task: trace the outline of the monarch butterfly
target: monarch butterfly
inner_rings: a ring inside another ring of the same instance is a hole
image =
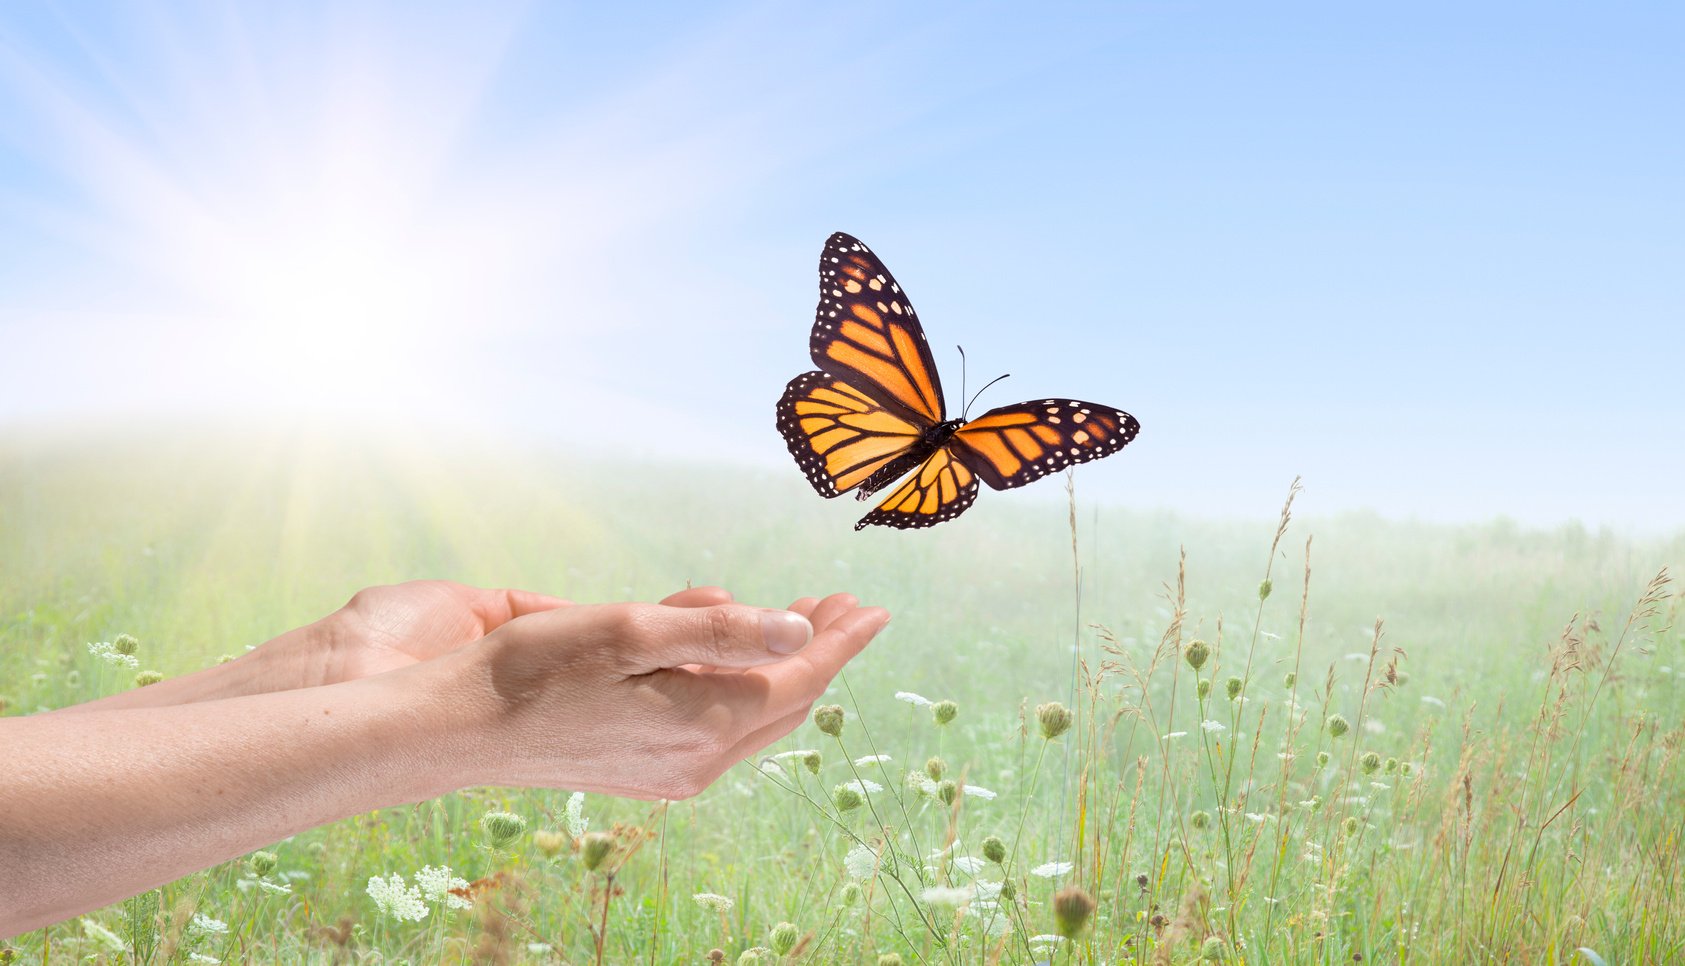
[[[908,297],[879,259],[859,240],[840,232],[829,237],[819,261],[820,298],[810,340],[810,354],[819,368],[791,379],[777,405],[777,425],[798,465],[819,495],[829,498],[858,487],[857,498],[863,501],[910,471],[914,471],[854,527],[926,528],[953,519],[973,504],[982,480],[997,490],[1020,486],[1067,467],[1116,453],[1139,433],[1137,419],[1113,407],[1053,397],[995,408],[970,421],[947,418],[939,377],[924,334]]]

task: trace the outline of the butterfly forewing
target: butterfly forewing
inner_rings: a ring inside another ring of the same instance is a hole
[[[855,385],[914,423],[936,424],[944,417],[944,400],[934,360],[908,297],[887,269],[863,243],[840,231],[829,238],[820,259],[820,299],[810,342],[811,355],[820,369]]]
[[[875,472],[919,443],[923,431],[851,384],[823,372],[807,372],[790,381],[777,406],[777,423],[790,451],[817,492],[828,498],[860,485]]]
[[[958,458],[994,489],[1018,487],[1069,466],[1112,455],[1132,440],[1139,431],[1139,423],[1129,414],[1112,407],[1075,400],[1049,399],[996,408],[961,426],[947,445]]]
[[[979,488],[978,478],[954,453],[950,447],[943,447],[934,453],[898,487],[855,525],[856,531],[868,525],[882,525],[904,529],[929,527],[952,519],[973,504]]]

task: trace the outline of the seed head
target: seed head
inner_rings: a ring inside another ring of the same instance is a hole
[[[1399,760],[1395,757],[1389,757],[1384,761],[1383,770],[1385,774],[1391,775],[1397,772],[1399,767]]]
[[[821,733],[834,737],[840,736],[844,721],[844,711],[840,705],[826,705],[815,709],[813,716],[814,723]]]
[[[1343,715],[1336,713],[1328,716],[1326,720],[1326,726],[1330,737],[1337,739],[1350,732],[1350,725],[1348,721]]]
[[[250,871],[255,875],[261,878],[272,874],[278,866],[278,858],[275,853],[267,851],[258,851],[253,853],[248,857],[247,864]]]
[[[1037,706],[1036,713],[1041,732],[1046,740],[1053,740],[1069,730],[1073,720],[1073,714],[1069,708],[1058,702],[1050,702]]]
[[[1225,943],[1220,937],[1212,936],[1206,938],[1201,948],[1201,958],[1207,961],[1220,961],[1224,955]]]
[[[1073,883],[1061,889],[1054,895],[1054,914],[1057,932],[1067,938],[1073,938],[1081,932],[1096,908],[1096,902],[1086,891]]]
[[[944,726],[950,723],[957,715],[958,708],[957,703],[951,700],[942,700],[933,704],[931,709],[934,721],[939,726]]]
[[[560,831],[545,829],[534,832],[533,838],[534,845],[547,857],[553,857],[569,844],[570,838]]]
[[[862,806],[865,798],[855,783],[845,783],[834,787],[832,794],[832,799],[839,811],[844,812],[851,811]]]
[[[81,676],[79,670],[72,668],[66,673],[65,680],[65,684],[72,688],[80,687],[81,681]]]
[[[821,753],[817,750],[809,750],[801,759],[804,767],[813,775],[818,775],[822,764],[822,758]]]
[[[841,891],[840,898],[845,905],[851,905],[859,899],[861,892],[860,886],[855,882],[847,882]]]
[[[1356,834],[1359,828],[1359,819],[1355,816],[1348,816],[1342,823],[1343,830],[1347,836]]]
[[[116,653],[128,656],[133,656],[138,652],[139,641],[131,634],[121,633],[112,641],[112,650]]]
[[[1006,848],[1003,841],[998,836],[990,835],[983,840],[981,848],[983,856],[987,861],[998,864],[1002,863],[1006,857]]]
[[[1212,820],[1212,816],[1208,811],[1202,810],[1197,810],[1190,815],[1190,824],[1197,830],[1203,830],[1209,827]]]
[[[1016,880],[1009,877],[1003,879],[1000,884],[999,897],[1003,900],[1010,902],[1016,897]]]
[[[1283,684],[1284,688],[1290,690],[1295,686],[1297,677],[1295,672],[1288,672],[1284,675]]]
[[[1207,678],[1199,678],[1196,684],[1196,695],[1198,699],[1202,701],[1209,696],[1211,688],[1211,681]]]
[[[774,953],[781,957],[788,954],[794,947],[800,936],[799,929],[794,924],[787,922],[780,922],[773,927],[770,933],[769,943]]]
[[[1373,775],[1381,766],[1381,758],[1379,754],[1373,751],[1369,751],[1362,754],[1359,759],[1362,770],[1365,775]]]
[[[1184,657],[1189,666],[1196,672],[1202,668],[1207,661],[1211,653],[1210,647],[1204,640],[1196,639],[1187,644],[1184,648]]]
[[[941,780],[947,768],[945,761],[939,757],[933,756],[927,760],[924,770],[931,780],[936,781]]]
[[[1232,676],[1226,680],[1226,691],[1228,698],[1232,701],[1240,696],[1243,688],[1243,682],[1240,677]]]
[[[1272,580],[1266,578],[1260,582],[1258,589],[1258,596],[1261,602],[1267,599],[1270,595],[1273,588]]]
[[[743,951],[736,961],[737,966],[753,966],[763,961],[762,951],[762,947],[753,947]]]
[[[164,676],[161,672],[154,670],[143,670],[136,674],[134,680],[135,686],[140,687],[158,683],[164,680]]]
[[[581,844],[581,860],[587,871],[596,871],[613,850],[614,838],[612,834],[605,832],[589,832],[583,838]]]
[[[1315,760],[1318,768],[1327,766],[1330,760],[1330,753],[1324,750],[1317,753]]]
[[[903,958],[897,953],[892,952],[879,955],[877,962],[877,966],[904,966]]]
[[[1414,767],[1411,762],[1406,761],[1399,764],[1399,771],[1402,776],[1409,777],[1414,772]]]
[[[492,811],[485,814],[480,821],[481,830],[491,848],[499,849],[506,848],[522,836],[527,831],[527,821],[520,816],[506,811]]]

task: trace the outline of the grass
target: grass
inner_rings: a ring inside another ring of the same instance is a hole
[[[743,961],[835,962],[1028,963],[1665,962],[1685,957],[1685,893],[1679,851],[1685,808],[1685,670],[1677,588],[1660,572],[1685,560],[1685,538],[1631,538],[1569,526],[1541,532],[1505,522],[1451,528],[1355,516],[1300,520],[1314,489],[1272,522],[1268,494],[1239,521],[1213,522],[1085,505],[1078,480],[1073,509],[1018,494],[985,494],[962,521],[922,533],[852,532],[859,508],[817,501],[796,474],[579,460],[272,434],[180,440],[11,441],[0,453],[0,697],[10,715],[73,703],[133,685],[133,675],[92,658],[86,644],[134,634],[142,669],[181,675],[331,611],[360,586],[426,576],[543,590],[581,600],[654,599],[690,582],[722,584],[753,603],[845,589],[895,612],[895,621],[825,698],[846,712],[836,737],[809,723],[769,752],[817,750],[817,774],[798,756],[740,766],[698,799],[657,805],[586,796],[587,834],[570,825],[567,793],[477,788],[424,804],[353,817],[276,844],[268,857],[229,862],[123,904],[10,941],[20,962],[247,962],[674,962]],[[382,914],[364,890],[370,877],[446,865],[472,903],[413,923]],[[480,821],[494,810],[520,815],[527,829],[497,846]],[[1048,739],[1036,710],[1055,701],[1073,712],[1070,729]],[[1057,942],[1056,895],[1087,919]],[[903,691],[954,704],[951,722],[894,695]],[[1002,862],[985,859],[986,837],[1000,839]],[[1197,669],[1187,658],[1196,639],[1209,651]]]

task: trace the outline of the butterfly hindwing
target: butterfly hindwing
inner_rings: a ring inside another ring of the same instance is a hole
[[[1134,416],[1113,407],[1068,399],[1048,399],[996,408],[961,426],[947,445],[959,459],[995,490],[1018,487],[1077,463],[1098,459],[1116,452],[1132,440],[1141,428]]]
[[[944,399],[932,354],[908,297],[881,261],[860,241],[840,231],[829,238],[820,259],[820,299],[810,340],[810,351],[817,367],[862,389],[911,422],[932,425],[944,419]]]
[[[938,449],[855,526],[856,531],[868,525],[881,525],[902,529],[930,527],[954,518],[969,507],[975,500],[979,487],[978,477],[955,455],[951,447],[945,446]]]
[[[777,424],[792,454],[817,492],[829,498],[860,485],[877,470],[906,453],[920,441],[923,431],[850,383],[823,372],[805,372],[789,382],[777,406]]]

